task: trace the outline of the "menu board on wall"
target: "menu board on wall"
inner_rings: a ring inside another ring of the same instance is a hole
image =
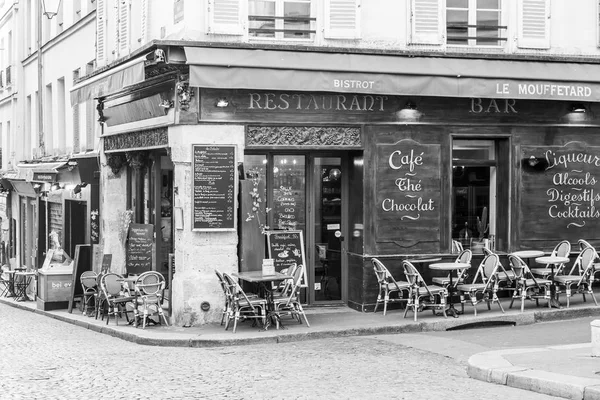
[[[236,181],[237,177],[236,160],[236,147],[232,145],[192,145],[192,170],[193,174],[192,185],[192,230],[236,230]]]
[[[305,266],[302,284],[304,287],[307,283],[306,273],[307,267],[304,247],[303,232],[299,230],[285,230],[283,231],[266,231],[268,253],[268,257],[274,260],[275,270],[279,273],[283,268],[288,268],[294,264]]]
[[[440,233],[440,200],[441,186],[440,159],[440,144],[423,144],[411,139],[404,139],[392,144],[377,144],[376,184],[374,186],[374,193],[376,212],[376,239],[379,243],[383,242],[392,243],[402,248],[410,248],[417,244],[429,242],[429,246],[420,246],[419,250],[426,251],[439,249]]]
[[[154,233],[154,225],[150,224],[137,224],[131,223],[129,229],[129,233],[127,241],[126,263],[126,267],[128,274],[140,274],[144,272],[152,270],[152,253]],[[103,259],[103,267],[104,269],[105,262],[110,263],[107,259]]]
[[[520,153],[521,164],[519,233],[521,241],[534,240],[569,240],[575,243],[579,238],[593,239],[598,237],[598,222],[600,222],[600,154],[600,147],[587,145],[581,142],[571,142],[561,146],[522,146]]]

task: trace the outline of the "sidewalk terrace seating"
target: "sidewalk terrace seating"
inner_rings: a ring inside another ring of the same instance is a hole
[[[551,254],[551,256],[564,257],[569,257],[571,249],[570,241],[563,240],[556,245]],[[535,275],[546,279],[552,275],[552,269],[548,264],[544,267],[538,268],[530,268],[531,272]],[[564,268],[564,264],[559,264],[554,269],[554,274],[557,275],[561,274],[561,273]]]
[[[461,306],[463,314],[467,296],[474,308],[474,315],[477,316],[477,304],[483,301],[487,303],[489,309],[491,309],[490,303],[497,302],[502,312],[505,313],[497,295],[500,280],[498,276],[499,268],[499,260],[497,254],[490,254],[485,256],[478,268],[473,280],[471,283],[458,285],[457,288],[460,294]]]
[[[263,326],[266,324],[267,306],[266,299],[254,297],[250,298],[234,278],[226,273],[222,273],[224,279],[227,284],[228,294],[230,301],[231,312],[226,316],[225,329],[227,331],[229,324],[229,320],[233,319],[234,323],[233,328],[233,333],[236,333],[237,325],[240,320],[251,319],[255,322],[258,321],[262,322]]]
[[[575,294],[581,294],[586,301],[585,295],[589,293],[597,307],[598,304],[592,289],[593,279],[593,263],[596,256],[595,250],[591,247],[587,247],[581,251],[568,275],[555,275],[554,280],[557,286],[557,296],[561,293],[565,293],[567,301],[567,309],[570,305],[570,298]]]
[[[426,308],[430,308],[435,315],[436,310],[441,310],[445,318],[447,318],[446,310],[448,291],[443,287],[432,285],[427,285],[419,272],[410,262],[405,260],[403,263],[404,272],[410,285],[408,300],[404,314],[405,319],[409,309],[413,311],[415,323],[417,320],[417,313]]]
[[[540,297],[547,300],[548,308],[551,308],[551,281],[547,279],[537,278],[532,274],[524,260],[516,255],[512,254],[508,256],[510,265],[515,277],[516,288],[513,294],[509,308],[512,308],[515,299],[520,299],[521,303],[521,312],[524,312],[524,304],[526,299],[533,300],[535,299],[538,306]]]

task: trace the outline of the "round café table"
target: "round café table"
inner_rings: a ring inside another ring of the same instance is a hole
[[[453,276],[452,271],[458,271],[463,270],[470,267],[470,264],[466,263],[454,262],[445,262],[441,263],[433,263],[429,265],[429,268],[435,270],[448,271],[449,275],[448,296],[449,306],[447,310],[447,314],[457,318],[460,313],[454,306],[452,300],[452,295],[456,293],[453,283]]]
[[[540,264],[550,265],[551,273],[550,279],[552,283],[551,286],[551,306],[557,308],[561,308],[560,304],[556,295],[556,287],[554,281],[554,268],[556,264],[560,264],[569,262],[569,257],[551,256],[543,256],[535,258],[535,261]]]
[[[414,265],[419,263],[420,271],[423,271],[423,264],[427,264],[437,262],[442,260],[442,258],[440,257],[418,257],[414,258],[406,259],[405,261],[409,262]]]
[[[522,250],[520,251],[516,251],[510,254],[518,256],[520,258],[525,260],[529,267],[529,259],[540,257],[544,256],[545,253],[543,251],[535,250]]]

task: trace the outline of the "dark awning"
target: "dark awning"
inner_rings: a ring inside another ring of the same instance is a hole
[[[62,168],[67,166],[67,161],[58,161],[56,162],[22,163],[17,165],[17,178],[30,182],[34,181],[41,182],[55,182],[61,169]]]
[[[313,91],[453,97],[470,97],[581,101],[600,101],[600,64],[455,58],[437,57],[412,57],[396,55],[378,55],[280,51],[256,49],[245,49],[186,47],[185,51],[190,70],[190,86],[210,88]]]
[[[145,76],[145,72],[144,67],[145,57],[141,57],[128,62],[105,71],[86,80],[81,81],[72,87],[70,97],[71,105],[79,104],[91,99],[104,96],[122,89],[127,86],[142,82]]]

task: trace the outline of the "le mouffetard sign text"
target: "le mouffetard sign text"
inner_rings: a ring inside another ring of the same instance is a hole
[[[522,180],[522,215],[524,222],[522,229],[525,236],[534,238],[552,232],[563,235],[572,231],[574,240],[596,233],[600,219],[600,147],[588,146],[578,142],[573,142],[563,146],[533,147],[534,146],[523,147],[521,153],[523,160],[535,155],[543,164],[545,169],[532,170],[523,169]]]
[[[439,241],[440,197],[440,144],[423,144],[406,138],[394,144],[378,144],[377,149],[377,172],[375,192],[377,215],[377,230],[379,239],[388,239],[396,241]]]

